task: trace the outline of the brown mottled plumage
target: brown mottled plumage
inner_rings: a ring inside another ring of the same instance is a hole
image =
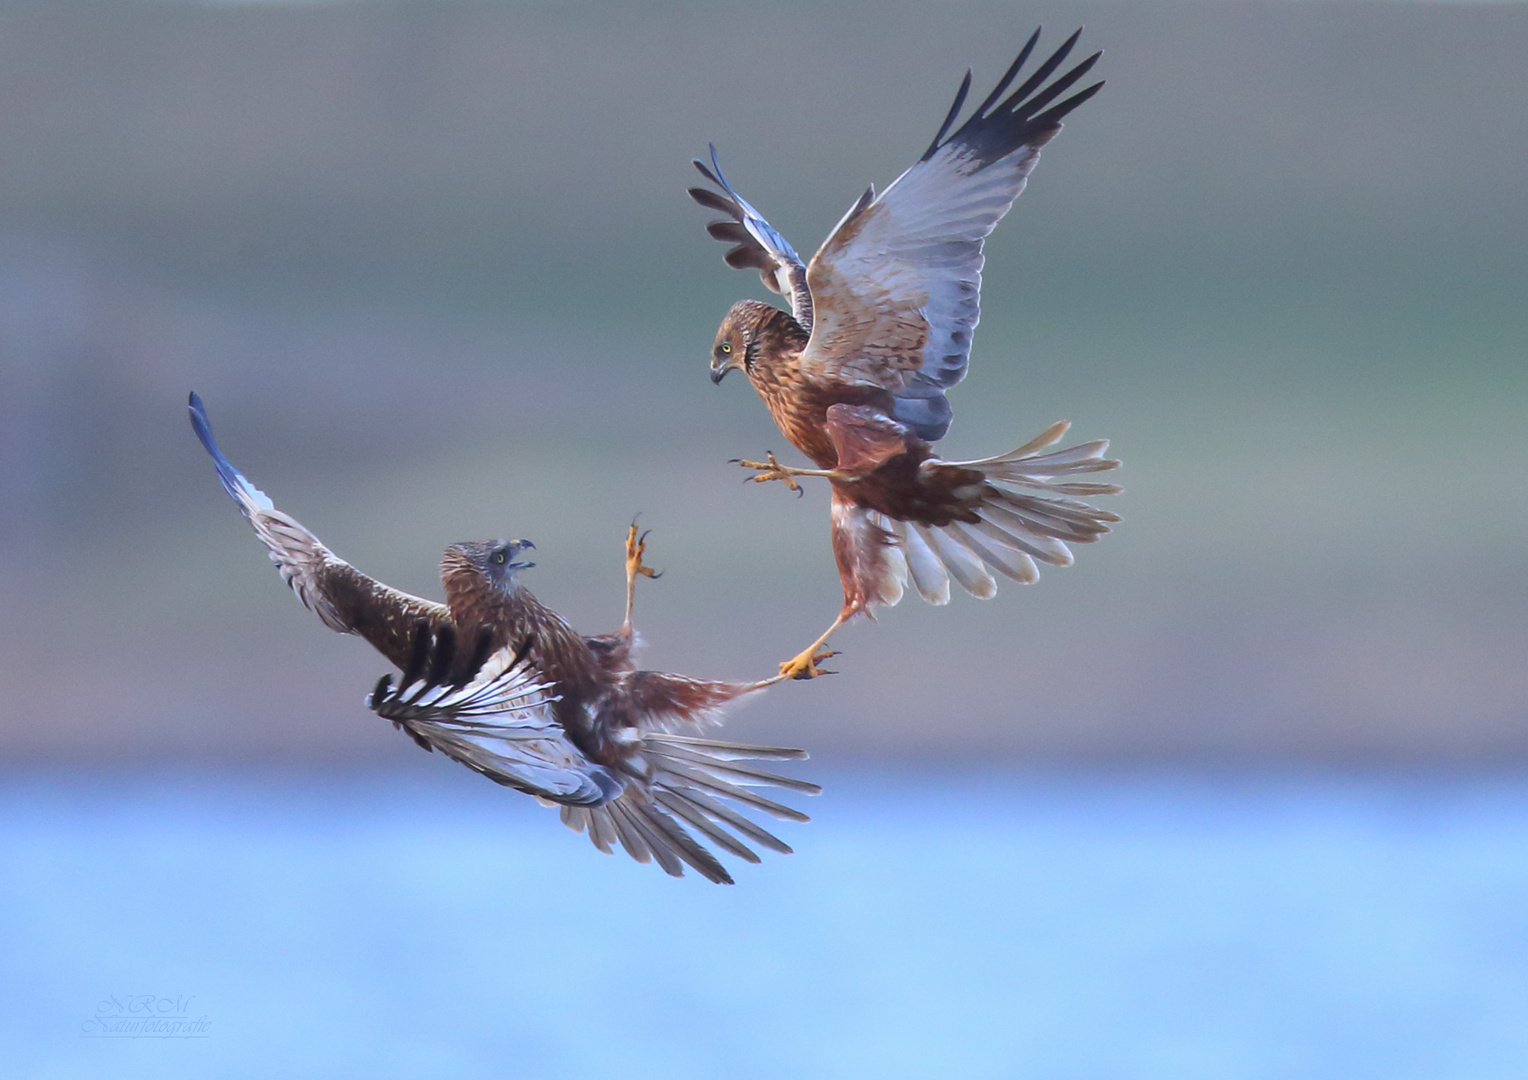
[[[562,819],[608,853],[617,842],[640,862],[654,860],[675,877],[688,865],[716,883],[733,880],[701,841],[754,863],[760,860],[744,839],[786,854],[790,847],[721,800],[801,822],[807,816],[755,793],[751,787],[769,784],[815,795],[819,787],[741,763],[749,759],[800,759],[802,751],[722,742],[698,737],[730,703],[779,680],[744,683],[700,679],[636,669],[631,611],[636,578],[655,575],[640,561],[645,547],[634,526],[628,531],[626,619],[615,633],[583,637],[520,583],[520,572],[535,564],[515,559],[533,545],[524,540],[456,544],[447,549],[441,565],[444,605],[397,591],[353,569],[246,480],[218,450],[201,403],[193,393],[190,417],[226,488],[264,542],[275,565],[299,598],[333,630],[362,636],[404,673],[397,686],[385,675],[370,698],[373,710],[393,721],[425,748],[439,751],[500,783],[562,806]]]
[[[819,649],[842,623],[875,605],[896,604],[908,578],[929,603],[947,603],[951,577],[974,596],[989,597],[997,590],[992,570],[1023,583],[1037,579],[1035,560],[1065,566],[1073,559],[1066,544],[1094,541],[1117,517],[1071,497],[1115,493],[1114,485],[1055,481],[1057,477],[1113,469],[1105,440],[1048,451],[1068,427],[1062,422],[1012,453],[978,461],[945,462],[932,447],[948,430],[952,414],[944,392],[964,378],[979,310],[983,241],[1021,192],[1042,148],[1060,131],[1062,118],[1097,92],[1100,82],[1060,99],[1097,62],[1097,53],[1052,79],[1081,33],[1074,34],[1008,97],[1002,97],[1035,48],[1038,29],[995,88],[961,127],[950,133],[972,83],[969,71],[940,130],[923,156],[877,198],[872,187],[854,204],[808,264],[729,184],[712,149],[711,165],[694,164],[718,190],[690,189],[697,202],[728,216],[707,226],[712,236],[735,245],[726,256],[729,265],[758,268],[766,285],[790,299],[790,313],[749,299],[732,305],[718,332],[710,359],[713,382],[742,368],[784,435],[818,467],[810,470],[745,460],[760,481],[780,479],[799,492],[795,476],[825,476],[832,486],[831,532],[845,597],[838,618],[809,648],[781,666],[782,674],[804,679],[818,674]]]

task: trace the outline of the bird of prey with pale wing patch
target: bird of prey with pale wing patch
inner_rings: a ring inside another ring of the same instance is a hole
[[[442,557],[443,604],[399,592],[355,570],[250,483],[219,451],[199,396],[190,395],[190,419],[224,486],[267,548],[272,561],[301,601],[332,630],[362,636],[403,673],[395,685],[391,675],[382,676],[368,700],[372,710],[395,723],[427,750],[437,750],[493,780],[561,807],[562,820],[608,854],[617,842],[638,862],[656,861],[669,875],[682,876],[686,864],[715,883],[733,881],[704,843],[753,863],[760,860],[750,843],[788,854],[790,847],[728,803],[798,822],[808,817],[752,790],[766,784],[815,795],[819,786],[758,768],[747,761],[804,759],[803,751],[726,742],[700,737],[728,704],[780,680],[741,683],[696,679],[635,668],[632,611],[636,578],[657,575],[642,562],[646,539],[632,525],[626,536],[626,617],[615,633],[585,637],[534,597],[519,579],[535,563],[519,559],[533,545],[525,539],[453,544]]]
[[[843,589],[842,609],[826,632],[780,668],[793,678],[814,678],[828,637],[854,615],[899,602],[908,578],[926,602],[947,603],[951,578],[978,598],[996,594],[995,572],[1024,584],[1037,579],[1037,562],[1068,566],[1073,558],[1067,544],[1095,541],[1117,517],[1076,498],[1116,493],[1116,486],[1066,478],[1115,468],[1104,440],[1053,450],[1069,425],[1062,421],[1010,454],[958,463],[938,458],[932,445],[947,433],[952,413],[944,392],[965,378],[978,315],[984,241],[1021,193],[1043,147],[1062,129],[1061,119],[1099,91],[1102,81],[1063,97],[1096,63],[1098,52],[1053,79],[1080,35],[1080,29],[1005,98],[1040,37],[1038,29],[994,89],[960,127],[953,127],[972,83],[969,70],[943,123],[924,155],[877,197],[871,187],[843,217],[808,264],[726,180],[712,146],[711,165],[693,163],[716,189],[691,188],[694,200],[727,216],[707,226],[712,236],[734,245],[725,256],[730,266],[758,268],[766,286],[789,299],[790,312],[749,299],[731,306],[716,337],[709,365],[714,383],[741,367],[787,439],[816,464],[815,470],[743,460],[758,481],[782,480],[799,494],[798,476],[825,477],[831,484],[831,536]]]

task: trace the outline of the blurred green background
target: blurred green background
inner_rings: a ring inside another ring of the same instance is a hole
[[[1080,439],[1108,436],[1125,462],[1118,531],[1036,585],[932,610],[915,599],[841,635],[837,678],[781,687],[737,716],[735,732],[840,756],[1086,762],[1494,762],[1528,753],[1528,363],[1528,8],[1514,4],[1187,2],[1134,3],[640,4],[403,3],[6,5],[0,9],[0,671],[0,752],[13,761],[403,760],[418,753],[363,710],[361,697],[385,666],[364,644],[330,634],[284,591],[185,424],[185,392],[201,391],[232,461],[347,560],[401,588],[438,596],[438,554],[457,539],[524,534],[539,545],[529,585],[588,633],[619,622],[622,529],[639,510],[662,578],[638,596],[649,665],[701,675],[760,677],[826,625],[839,604],[822,492],[745,487],[728,459],[787,447],[747,385],[706,379],[707,348],[729,302],[763,294],[756,277],[727,270],[684,190],[709,139],[742,193],[807,254],[868,182],[883,188],[924,149],[968,65],[983,94],[1038,22],[1053,45],[1080,23],[1109,86],[1071,118],[989,246],[982,323],[945,452],[964,458],[1006,451],[1064,416]]]

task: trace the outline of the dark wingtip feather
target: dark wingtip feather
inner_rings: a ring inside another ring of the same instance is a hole
[[[455,659],[456,645],[456,629],[451,623],[443,623],[436,632],[433,652],[430,665],[428,681],[432,685],[439,685],[445,682]]]
[[[1024,103],[1024,110],[1031,114],[1039,113],[1058,97],[1083,77],[1094,65],[1101,54],[1095,53],[1071,69]]]
[[[385,674],[379,678],[368,701],[368,707],[375,711],[380,708],[382,703],[387,697],[391,688],[392,675]]]
[[[1039,39],[1043,28],[1038,25],[1008,69],[976,111],[977,114],[985,114],[998,100],[1027,61]]]
[[[692,199],[704,207],[728,215],[731,219],[736,220],[738,212],[737,208],[730,200],[710,190],[699,187],[686,189]]]
[[[1080,26],[1016,89],[1001,102],[997,102],[1039,39],[1038,29],[987,99],[954,133],[944,138],[953,118],[948,119],[923,161],[953,143],[977,160],[977,169],[1000,160],[1026,146],[1038,148],[1060,131],[1059,119],[1097,92],[1095,85],[1052,107],[1051,102],[1082,78],[1100,58],[1101,50],[1070,69],[1049,86],[1044,85],[1067,58],[1083,32]]]
[[[414,625],[410,656],[399,683],[400,690],[413,684],[419,677],[424,668],[428,658],[431,639],[430,627],[427,620],[419,619]]]
[[[1105,84],[1105,80],[1100,80],[1063,101],[1034,119],[1036,124],[1053,124],[1059,131],[1061,119],[1086,101],[1093,97]]]
[[[734,244],[745,244],[752,243],[752,239],[742,224],[730,219],[708,223],[706,230],[710,236],[722,242]]]
[[[926,151],[920,160],[927,160],[938,150],[941,140],[949,130],[960,110],[969,91],[972,81],[972,71],[968,68],[958,90],[954,101],[937,133]]]
[[[461,676],[460,684],[464,684],[474,678],[486,662],[492,651],[493,638],[492,633],[488,627],[482,627],[477,635],[476,642],[468,664]]]
[[[773,261],[762,248],[755,246],[741,246],[730,249],[724,256],[724,261],[735,269],[755,268],[765,272],[772,270],[774,265]]]

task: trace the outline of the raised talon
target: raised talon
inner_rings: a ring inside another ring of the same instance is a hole
[[[662,571],[656,571],[642,563],[642,556],[645,551],[645,541],[651,530],[643,531],[639,536],[635,520],[630,527],[626,541],[626,558],[628,575],[632,577],[640,575],[655,579],[661,576]]]
[[[837,674],[837,672],[820,669],[817,664],[839,654],[835,651],[825,650],[818,652],[810,648],[789,661],[780,664],[781,677],[799,680],[806,680],[825,675]]]
[[[775,480],[782,481],[801,498],[803,492],[802,487],[795,479],[792,472],[779,464],[771,451],[767,453],[767,462],[759,462],[742,459],[733,459],[733,463],[737,463],[742,467],[758,470],[758,474],[745,479],[745,482],[767,482]]]

